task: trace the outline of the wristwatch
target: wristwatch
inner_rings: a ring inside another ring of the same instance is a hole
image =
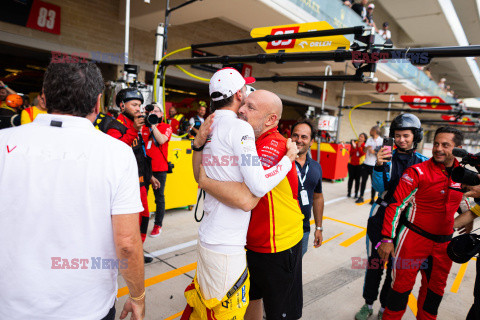
[[[200,147],[199,148],[195,147],[194,142],[194,140],[191,140],[191,146],[192,150],[193,150],[198,152],[203,150],[205,146],[205,144]]]
[[[321,227],[317,226],[316,225],[316,230],[319,230],[323,232],[323,227],[319,226]]]

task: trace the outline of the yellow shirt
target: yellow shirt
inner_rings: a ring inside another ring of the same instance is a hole
[[[46,114],[47,112],[40,109],[35,106],[33,106],[26,109],[21,112],[21,125],[33,122],[35,118],[36,118],[38,114]]]

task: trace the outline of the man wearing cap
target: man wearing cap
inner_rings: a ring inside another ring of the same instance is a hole
[[[198,259],[196,276],[184,292],[188,303],[181,319],[243,319],[249,300],[249,289],[250,283],[246,260],[245,246],[250,217],[250,209],[254,206],[246,204],[241,208],[230,206],[219,201],[207,191],[204,203],[205,215],[199,229]],[[204,123],[213,130],[207,136],[199,133],[192,143],[194,175],[198,182],[200,162],[203,162],[207,176],[218,181],[244,182],[256,197],[262,197],[284,179],[292,167],[292,162],[297,153],[296,146],[292,143],[288,144],[289,150],[278,164],[267,170],[263,169],[255,145],[255,132],[251,125],[236,116],[240,106],[244,104],[246,96],[245,84],[254,83],[254,78],[243,78],[238,71],[232,68],[225,68],[216,72],[210,80],[211,111],[215,112]]]
[[[158,237],[162,231],[163,221],[165,213],[165,198],[164,193],[168,168],[168,144],[171,138],[172,132],[172,127],[168,124],[162,121],[164,114],[159,104],[154,103],[151,113],[158,117],[159,121],[156,125],[149,127],[144,125],[142,129],[142,134],[146,148],[146,153],[152,160],[152,175],[160,182],[160,187],[156,189],[154,187],[153,191],[155,198],[156,209],[154,226],[150,234],[150,237]]]
[[[137,161],[140,187],[140,192],[142,203],[144,209],[140,214],[139,222],[142,242],[145,242],[149,219],[149,213],[147,195],[147,182],[151,183],[154,189],[160,188],[160,183],[152,174],[152,168],[150,159],[146,154],[144,142],[140,130],[145,123],[144,118],[141,114],[140,107],[144,101],[143,96],[139,90],[135,88],[126,88],[118,92],[116,98],[116,104],[121,109],[122,113],[117,117],[117,121],[111,121],[107,130],[107,134],[123,142],[132,147],[133,152]],[[151,257],[144,257],[146,263],[152,262],[153,258]],[[152,130],[158,130],[156,127]]]
[[[294,165],[285,178],[274,188],[259,200],[244,183],[232,182],[222,182],[211,179],[204,174],[204,170],[199,170],[199,186],[230,207],[253,209],[247,235],[247,259],[249,271],[251,275],[250,303],[244,318],[250,320],[261,320],[265,309],[267,319],[299,319],[302,315],[303,300],[302,287],[302,258],[303,216],[299,204],[297,171]],[[278,123],[282,113],[282,103],[279,97],[273,93],[263,90],[258,90],[248,96],[244,104],[239,110],[239,117],[249,123],[253,128],[256,140],[255,144],[263,166],[267,169],[276,165],[284,154],[289,142],[278,131]],[[197,137],[207,136],[209,128],[208,121],[201,127]]]
[[[377,30],[376,26],[373,19],[373,14],[375,7],[375,5],[373,4],[369,4],[367,8],[367,13],[365,19],[364,17],[364,22],[365,22],[370,26],[374,28],[374,30]]]
[[[384,22],[382,26],[382,29],[378,32],[381,37],[386,40],[391,39],[391,33],[389,29],[388,31],[389,25],[389,23],[388,22]]]

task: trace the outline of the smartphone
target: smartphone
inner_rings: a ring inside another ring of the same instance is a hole
[[[390,137],[388,137],[383,139],[383,143],[382,148],[386,147],[386,151],[389,151],[391,153],[393,150],[394,139]],[[390,161],[392,157],[391,156],[387,158],[385,158],[385,160]]]

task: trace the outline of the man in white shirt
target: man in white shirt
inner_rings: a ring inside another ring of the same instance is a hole
[[[204,319],[211,317],[218,319],[243,319],[248,303],[249,280],[245,252],[246,237],[250,219],[250,211],[256,204],[250,207],[241,209],[226,205],[207,193],[204,202],[205,215],[199,229],[199,237],[197,271],[195,278],[184,292],[188,303],[181,319],[198,318]],[[290,169],[298,151],[295,145],[290,141],[288,152],[277,165],[265,171],[256,150],[254,129],[249,123],[238,118],[237,113],[246,96],[246,85],[254,82],[254,78],[243,78],[238,71],[232,68],[225,68],[216,72],[211,79],[209,88],[213,115],[206,119],[206,124],[213,121],[211,133],[205,145],[199,146],[192,142],[193,151],[194,175],[198,182],[199,162],[203,163],[207,176],[218,181],[244,182],[256,197],[262,197],[284,179]],[[203,156],[198,152],[203,150]]]
[[[381,28],[378,32],[381,37],[386,40],[391,39],[391,33],[389,29],[388,31],[389,26],[389,24],[388,22],[384,22],[382,26],[382,30]]]
[[[376,160],[376,155],[378,151],[381,147],[383,143],[383,139],[380,135],[380,130],[379,126],[375,126],[371,128],[370,133],[371,137],[367,139],[365,146],[366,153],[361,175],[361,186],[360,195],[356,202],[357,203],[363,203],[364,199],[363,198],[367,181],[369,176],[371,177],[375,166]],[[371,194],[371,198],[370,202],[371,206],[374,202],[375,194],[376,193],[372,185]]]
[[[204,122],[204,117],[206,113],[206,108],[204,105],[200,105],[197,111],[197,115],[189,119],[189,124],[191,128],[190,132],[191,136],[195,137],[198,132],[198,130],[203,122]]]
[[[0,233],[0,319],[54,319],[115,320],[115,305],[118,269],[127,283],[130,295],[125,304],[120,318],[124,319],[132,311],[132,319],[143,319],[145,314],[145,298],[143,254],[137,214],[143,210],[140,200],[137,165],[130,147],[94,128],[92,123],[99,112],[104,82],[99,69],[93,64],[56,63],[50,65],[45,73],[43,89],[49,114],[39,114],[32,123],[0,131]]]

